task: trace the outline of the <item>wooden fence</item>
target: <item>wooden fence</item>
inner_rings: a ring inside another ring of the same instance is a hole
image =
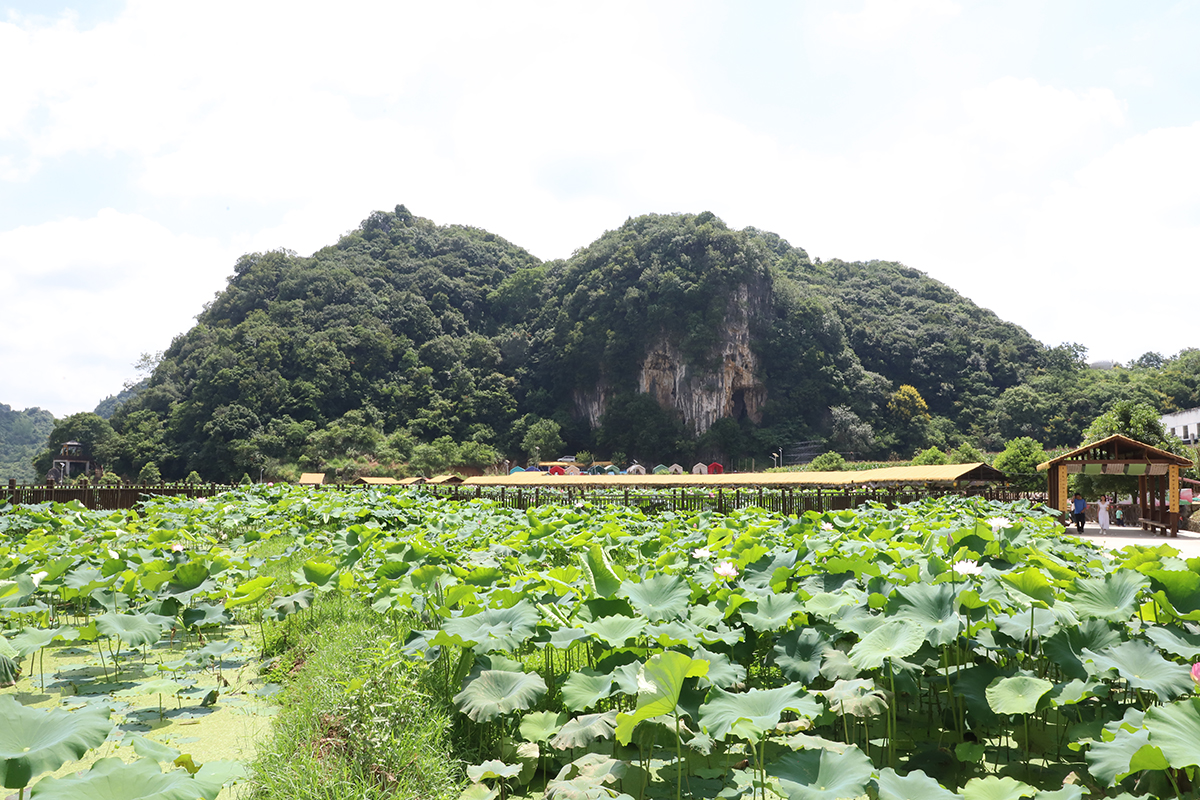
[[[487,498],[509,508],[524,509],[549,504],[573,505],[578,504],[636,506],[649,513],[668,511],[692,512],[710,510],[725,513],[739,508],[758,507],[787,516],[798,515],[811,510],[819,513],[853,508],[868,502],[877,502],[892,507],[929,497],[951,495],[974,496],[1001,501],[1027,500],[1045,502],[1045,494],[976,488],[958,490],[926,487],[899,487],[884,489],[839,488],[739,487],[701,489],[683,488],[654,490],[620,489],[590,489],[586,487],[533,487],[427,486],[422,488],[436,495],[458,499]]]
[[[669,511],[693,512],[711,510],[723,513],[746,507],[759,507],[784,515],[797,515],[809,511],[825,512],[853,508],[868,502],[878,502],[890,507],[928,497],[959,494],[1004,501],[1025,499],[1044,502],[1044,494],[973,488],[964,490],[917,486],[880,489],[842,488],[740,487],[682,488],[652,490],[575,487],[532,487],[425,485],[420,490],[437,496],[458,499],[487,498],[509,508],[524,509],[543,505],[589,503],[594,506],[613,505],[636,506],[649,513]],[[76,501],[90,509],[131,509],[148,496],[208,497],[239,487],[213,484],[105,485],[92,486],[20,485],[11,480],[7,487],[0,486],[0,503],[29,504]],[[342,484],[323,487],[350,491],[366,489],[364,485]]]

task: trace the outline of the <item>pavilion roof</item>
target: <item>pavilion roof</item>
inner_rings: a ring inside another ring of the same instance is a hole
[[[1133,439],[1121,434],[1114,434],[1104,439],[1087,444],[1042,463],[1037,466],[1037,471],[1045,471],[1064,462],[1069,464],[1156,465],[1175,465],[1186,468],[1190,467],[1194,464],[1190,459]]]

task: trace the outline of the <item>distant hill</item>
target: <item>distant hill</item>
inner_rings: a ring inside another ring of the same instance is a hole
[[[39,408],[30,408],[20,411],[13,410],[9,405],[0,404],[0,480],[16,479],[20,483],[31,483],[39,479],[32,463],[33,458],[43,449],[54,426],[54,418],[51,413]]]
[[[115,395],[109,395],[99,402],[93,413],[104,419],[110,419],[121,404],[137,396],[148,385],[148,379],[144,379],[135,384],[123,389]]]
[[[909,451],[937,432],[990,436],[995,417],[986,412],[1004,392],[1045,367],[1047,350],[1026,333],[916,270],[888,262],[813,262],[803,250],[758,229],[732,230],[711,213],[641,216],[609,232],[567,259],[544,263],[514,244],[479,228],[435,224],[399,206],[392,212],[373,212],[359,228],[306,259],[284,250],[240,258],[226,288],[170,346],[142,391],[114,408],[111,421],[122,443],[110,468],[131,475],[152,459],[169,479],[196,470],[206,477],[226,478],[284,463],[313,467],[337,453],[367,461],[406,460],[421,443],[448,442],[486,447],[523,461],[525,438],[537,420],[553,420],[562,432],[562,452],[621,453],[647,461],[754,455],[762,461],[781,444],[807,438],[864,454]]]

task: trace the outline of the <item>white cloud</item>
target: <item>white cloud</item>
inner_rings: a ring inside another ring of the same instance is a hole
[[[14,407],[41,405],[60,415],[90,408],[133,376],[131,365],[142,352],[165,348],[175,335],[189,328],[200,308],[197,300],[211,298],[232,270],[231,253],[212,241],[174,233],[143,217],[104,209],[91,219],[67,219],[0,233],[0,315],[6,329],[21,333],[0,340],[0,362],[4,370],[5,402]]]
[[[865,0],[862,9],[856,12],[831,12],[825,20],[824,34],[846,45],[868,48],[890,43],[899,39],[916,25],[927,24],[930,20],[958,16],[962,6],[950,0]]]

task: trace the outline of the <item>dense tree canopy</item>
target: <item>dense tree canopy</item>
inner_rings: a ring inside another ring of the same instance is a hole
[[[1200,405],[1200,351],[1187,350],[1169,359],[1149,352],[1127,368],[1088,369],[1084,347],[1069,343],[1050,348],[917,270],[891,262],[819,262],[776,235],[752,228],[732,230],[711,213],[637,216],[563,260],[544,262],[492,233],[467,226],[437,225],[398,206],[391,212],[373,212],[358,228],[307,258],[288,251],[248,254],[237,261],[227,286],[164,353],[146,357],[147,379],[98,408],[106,416],[76,415],[58,424],[47,445],[74,431],[108,469],[133,478],[152,463],[167,480],[192,473],[215,480],[318,469],[345,474],[375,470],[420,472],[526,458],[535,442],[542,457],[581,451],[654,463],[757,457],[802,439],[857,457],[911,456],[930,447],[999,450],[1007,440],[1024,437],[1043,446],[1074,446],[1090,423],[1118,403],[1141,403],[1159,412]],[[752,382],[707,429],[684,416],[685,396],[720,373],[753,362]],[[668,354],[672,403],[646,391],[645,366],[652,354]],[[731,368],[730,343],[744,348]]]

